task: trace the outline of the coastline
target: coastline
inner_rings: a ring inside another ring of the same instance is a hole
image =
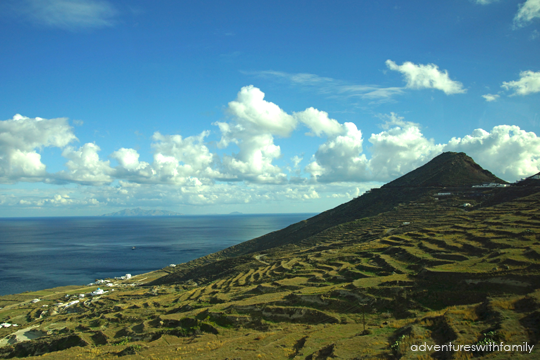
[[[98,291],[104,286],[99,284],[87,285],[69,285],[40,290],[0,296],[0,348],[24,342],[38,339],[51,334],[52,328],[40,329],[40,325],[27,326],[23,325],[28,319],[28,311],[34,312],[39,317],[61,313],[69,314],[74,309],[84,303],[95,301],[128,290],[134,290],[140,288],[144,288],[145,284],[170,273],[165,268],[132,276],[126,279],[112,279],[107,291]],[[6,334],[11,334],[9,338],[5,338]],[[18,330],[13,332],[13,328]]]
[[[148,273],[161,269],[172,263],[178,264],[187,262],[282,228],[309,217],[313,214],[272,214],[268,215],[230,215],[208,216],[119,218],[93,217],[0,219],[0,232],[3,236],[0,246],[0,263],[4,264],[1,272],[0,295],[10,295],[64,286],[71,284],[87,284],[98,278],[112,277],[130,273],[134,275]]]

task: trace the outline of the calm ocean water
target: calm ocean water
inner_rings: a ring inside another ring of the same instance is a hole
[[[119,276],[129,273],[134,275],[162,268],[170,264],[182,263],[212,253],[311,217],[316,214],[266,214],[262,215],[234,215],[118,218],[96,217],[30,218],[0,218],[0,295],[11,294],[73,284],[85,284],[100,278]]]

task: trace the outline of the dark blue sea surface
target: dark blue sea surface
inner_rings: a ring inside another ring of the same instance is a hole
[[[282,228],[315,215],[311,214],[265,214],[261,215],[223,215],[164,217],[131,217],[127,218],[91,217],[25,218],[0,218],[0,295],[12,294],[74,284],[85,284],[100,278],[119,276],[129,273],[134,275],[189,261]]]

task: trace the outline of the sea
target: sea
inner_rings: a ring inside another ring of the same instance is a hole
[[[134,275],[160,269],[172,264],[183,263],[274,231],[316,215],[317,214],[289,214],[221,215],[159,217],[59,217],[37,218],[0,218],[0,296],[68,285],[82,285],[101,279],[129,274]]]

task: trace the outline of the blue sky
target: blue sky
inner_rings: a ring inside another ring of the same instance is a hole
[[[335,206],[419,167],[443,151],[464,151],[483,166],[508,182],[540,172],[540,61],[540,0],[364,1],[194,1],[10,0],[0,3],[0,112],[0,216],[42,216],[95,215],[130,207],[159,208],[190,214],[229,213],[319,212]]]

